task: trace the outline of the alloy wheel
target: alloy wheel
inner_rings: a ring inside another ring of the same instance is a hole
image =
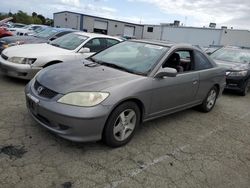
[[[207,108],[210,109],[214,106],[216,100],[217,94],[216,90],[212,89],[210,92],[208,97],[207,98]]]
[[[117,118],[114,125],[113,132],[115,139],[119,141],[123,141],[127,139],[133,132],[135,128],[136,124],[137,118],[135,111],[131,109],[127,109],[120,113],[120,114]]]

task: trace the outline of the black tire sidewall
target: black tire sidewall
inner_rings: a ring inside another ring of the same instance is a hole
[[[245,90],[248,89],[249,85],[249,79],[248,79],[244,82],[243,87],[241,93],[242,96],[245,96],[246,95],[248,91]]]
[[[103,140],[105,143],[107,145],[111,147],[119,147],[126,144],[131,140],[134,135],[136,130],[138,127],[140,123],[141,112],[137,104],[133,102],[124,102],[115,108],[111,113],[108,119],[104,128],[103,135]],[[113,134],[113,131],[115,122],[120,114],[125,110],[128,110],[126,109],[131,109],[135,111],[136,115],[136,123],[135,127],[133,131],[129,137],[123,141],[120,141],[116,140]]]

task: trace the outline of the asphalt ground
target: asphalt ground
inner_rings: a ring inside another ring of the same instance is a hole
[[[111,149],[100,142],[90,143],[74,143],[63,139],[49,132],[37,124],[30,116],[26,110],[24,92],[24,87],[27,82],[6,77],[0,74],[0,188],[7,188],[55,188],[79,188],[97,187],[102,188],[120,187],[124,188],[167,187],[173,188],[177,187],[204,188],[208,187],[215,188],[250,188],[250,93],[245,98],[234,93],[225,93],[218,101],[212,112],[204,113],[191,109],[145,123],[141,127],[128,145],[115,149]]]

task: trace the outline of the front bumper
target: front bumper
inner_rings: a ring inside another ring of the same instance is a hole
[[[227,77],[226,81],[226,85],[225,89],[238,91],[242,91],[244,85],[247,78],[248,77]]]
[[[34,89],[33,84],[34,81],[32,81],[25,87],[26,100],[26,104],[30,114],[38,123],[47,129],[51,131],[59,136],[68,140],[79,142],[96,141],[101,139],[104,126],[109,114],[112,109],[108,106],[98,105],[90,108],[73,106],[62,104],[55,102],[63,95],[59,94],[51,99],[41,98]]]
[[[39,67],[34,67],[30,65],[26,64],[19,64],[10,62],[4,59],[0,56],[0,71],[9,76],[23,79],[28,80],[32,79],[36,74],[38,72],[43,68]]]

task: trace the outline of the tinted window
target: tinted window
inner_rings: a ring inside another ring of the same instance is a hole
[[[98,52],[106,48],[107,48],[107,42],[105,38],[97,38],[93,39],[86,43],[84,47],[86,47],[90,49],[90,52]]]
[[[209,60],[201,53],[197,51],[195,53],[195,70],[199,70],[208,69],[213,67]]]
[[[118,43],[119,43],[119,41],[112,39],[107,39],[107,47],[113,46],[114,45]]]

